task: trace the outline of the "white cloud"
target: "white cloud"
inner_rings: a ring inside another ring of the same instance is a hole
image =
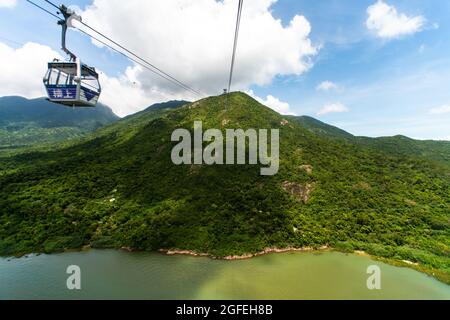
[[[153,104],[170,100],[180,100],[187,99],[192,101],[195,98],[191,96],[187,96],[182,92],[172,92],[156,87],[149,89],[145,89],[142,84],[137,78],[137,75],[142,71],[142,67],[128,67],[124,74],[117,77],[110,77],[102,72],[100,75],[100,80],[102,87],[102,91],[100,101],[101,102],[111,107],[116,114],[120,116],[125,116],[140,111]]]
[[[425,46],[427,45],[422,44],[419,48],[419,50],[418,50],[420,54],[423,54],[425,51],[427,47]]]
[[[443,141],[450,141],[450,136],[445,136],[447,137],[439,137],[432,140]]]
[[[367,11],[368,17],[366,24],[367,28],[375,33],[379,37],[388,39],[397,38],[406,35],[413,34],[422,30],[425,24],[426,20],[423,16],[408,16],[403,13],[399,13],[395,7],[389,5],[382,0],[378,0],[376,3],[368,7]]]
[[[336,90],[340,87],[338,85],[330,81],[325,81],[321,83],[316,87],[317,92],[318,91],[325,91]]]
[[[84,21],[107,34],[178,79],[208,95],[221,93],[226,84],[229,71],[236,13],[236,0],[194,0],[152,1],[129,0],[125,7],[122,0],[96,0],[82,14]],[[311,26],[304,16],[296,15],[287,26],[283,26],[280,20],[273,17],[270,8],[275,0],[247,1],[244,6],[232,89],[246,91],[252,85],[268,85],[276,75],[299,75],[305,72],[312,66],[311,58],[319,51],[311,42],[309,38]],[[166,91],[171,94],[178,94],[180,89],[146,71],[136,69],[135,74],[143,90],[151,92],[154,88]]]
[[[349,110],[346,106],[341,103],[333,103],[331,104],[325,105],[317,114],[318,116],[327,114],[332,113],[339,113],[348,112]]]
[[[23,47],[16,49],[10,47],[0,42],[0,96],[11,95],[18,95],[30,98],[40,97],[45,95],[45,90],[42,81],[44,75],[47,69],[47,63],[60,55],[48,47],[35,43],[26,43]]]
[[[12,8],[16,6],[17,2],[17,0],[0,0],[0,8],[4,7],[8,8]]]
[[[450,105],[445,105],[431,109],[430,113],[436,115],[440,115],[450,113]]]
[[[290,105],[286,102],[281,101],[277,98],[271,95],[269,95],[264,99],[254,94],[253,90],[249,90],[245,92],[248,94],[260,103],[266,106],[283,115],[297,115],[290,110]]]
[[[126,7],[121,0],[95,0],[82,14],[84,22],[103,32],[180,80],[208,95],[220,94],[226,85],[231,57],[236,9],[236,2],[232,0],[189,0],[155,1],[128,0]],[[275,0],[246,1],[244,8],[233,85],[232,89],[246,91],[252,85],[268,85],[276,75],[299,75],[307,71],[312,65],[311,58],[316,55],[319,49],[312,44],[309,38],[311,27],[308,21],[302,16],[296,15],[286,27],[280,21],[273,17],[270,8]],[[141,110],[154,103],[172,99],[194,100],[199,98],[131,62],[130,68],[114,78],[101,73],[102,93],[99,101],[108,105],[118,114],[122,116]],[[0,52],[0,95],[21,95],[31,98],[46,95],[41,80],[45,72],[46,64],[59,54],[47,47],[34,44],[29,44],[16,50],[3,45]],[[289,113],[289,106],[271,95],[262,100],[278,111]]]

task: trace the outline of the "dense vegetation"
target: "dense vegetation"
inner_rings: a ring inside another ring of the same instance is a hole
[[[100,104],[95,108],[79,108],[75,109],[57,105],[47,101],[43,98],[30,100],[20,97],[0,97],[0,150],[14,149],[39,144],[50,144],[84,136],[84,135],[119,119],[108,107]]]
[[[380,147],[317,133],[294,119],[283,117],[244,94],[235,93],[226,98],[222,96],[209,98],[174,109],[150,109],[101,129],[79,143],[49,152],[27,153],[0,159],[0,254],[7,255],[29,252],[50,252],[89,245],[93,247],[128,247],[145,250],[178,248],[210,253],[217,256],[257,252],[267,247],[310,246],[316,247],[326,245],[344,250],[363,250],[381,257],[418,262],[422,270],[429,272],[450,284],[450,164],[442,159],[430,161],[422,155],[402,154]],[[280,128],[280,172],[274,176],[260,176],[259,166],[239,165],[172,165],[170,154],[174,144],[169,140],[175,128],[192,129],[194,120],[202,120],[204,128]]]

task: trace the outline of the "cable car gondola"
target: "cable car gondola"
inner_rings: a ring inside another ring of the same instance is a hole
[[[77,107],[95,107],[98,101],[101,91],[101,87],[99,81],[99,76],[95,69],[82,63],[79,58],[66,48],[66,36],[67,28],[73,26],[73,20],[81,21],[81,17],[75,14],[73,11],[62,5],[59,10],[64,15],[64,20],[61,20],[57,23],[62,26],[62,50],[70,57],[69,61],[59,61],[56,59],[48,64],[48,70],[44,77],[43,81],[46,88],[49,101],[66,106]]]
[[[48,98],[51,102],[62,104],[67,106],[86,107],[95,107],[100,94],[100,85],[98,79],[98,74],[95,69],[81,63],[79,59],[74,62],[63,62],[56,60],[52,62],[48,63],[48,70],[44,78],[44,84],[47,90]]]

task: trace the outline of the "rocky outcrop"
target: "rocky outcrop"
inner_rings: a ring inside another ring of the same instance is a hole
[[[304,171],[309,175],[311,175],[313,172],[313,166],[311,165],[302,165],[298,168],[303,171]]]
[[[282,186],[283,190],[287,192],[296,198],[304,203],[306,203],[309,201],[311,193],[314,189],[315,183],[308,183],[304,185],[301,185],[293,182],[285,181],[282,184]]]

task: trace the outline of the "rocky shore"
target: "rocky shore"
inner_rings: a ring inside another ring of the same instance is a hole
[[[283,248],[267,248],[262,251],[256,253],[240,255],[232,255],[223,257],[219,257],[211,255],[207,253],[200,253],[193,251],[188,250],[168,249],[160,249],[159,252],[164,253],[168,255],[188,255],[198,257],[209,257],[213,259],[228,260],[243,260],[265,255],[272,253],[300,252],[323,251],[329,249],[328,245],[317,248],[307,247],[297,248],[293,247]]]

